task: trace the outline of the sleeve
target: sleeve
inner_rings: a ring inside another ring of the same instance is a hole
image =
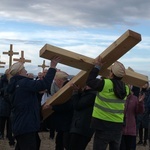
[[[46,75],[43,79],[44,80],[32,80],[28,78],[22,79],[18,81],[19,86],[22,88],[26,89],[30,91],[37,92],[42,91],[46,89],[50,88],[54,78],[56,71],[57,70],[53,68],[49,68],[49,69]]]
[[[94,67],[89,74],[88,78],[86,82],[87,85],[89,86],[93,89],[97,91],[102,91],[102,90],[104,86],[104,80],[102,79],[95,78],[98,76],[99,70],[98,68]]]

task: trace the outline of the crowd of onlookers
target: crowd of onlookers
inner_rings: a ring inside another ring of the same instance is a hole
[[[85,150],[93,135],[93,150],[104,150],[109,146],[109,150],[136,150],[136,145],[141,145],[145,146],[148,145],[149,137],[149,122],[150,100],[150,90],[148,81],[143,87],[136,87],[132,85],[127,85],[121,81],[125,74],[125,69],[123,64],[117,61],[111,67],[109,78],[99,77],[98,79],[99,71],[103,65],[101,58],[95,59],[95,65],[89,74],[85,86],[81,87],[73,83],[72,80],[73,76],[65,72],[60,69],[56,68],[57,64],[61,61],[61,58],[57,57],[52,59],[50,64],[50,68],[38,73],[37,77],[25,70],[23,63],[19,62],[12,65],[0,78],[0,140],[7,138],[11,147],[15,147],[15,150],[39,150],[41,140],[38,134],[39,132],[48,131],[50,139],[55,139],[55,150]],[[45,103],[47,99],[49,99],[62,88],[67,85],[71,88],[72,94],[65,102],[55,105],[49,105]],[[47,109],[51,110],[53,113],[43,120],[42,111]]]

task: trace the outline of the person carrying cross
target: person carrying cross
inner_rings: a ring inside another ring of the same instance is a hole
[[[91,71],[87,80],[86,84],[92,88],[97,91],[97,95],[95,99],[95,103],[93,109],[91,125],[91,127],[95,129],[95,132],[93,146],[93,150],[106,150],[107,146],[109,145],[110,150],[119,150],[120,143],[122,134],[122,130],[124,117],[124,107],[125,101],[129,92],[129,88],[121,80],[125,74],[125,68],[123,64],[117,61],[112,65],[108,80],[104,78],[99,79],[95,77],[99,76],[98,75],[100,70],[104,63],[101,57],[97,57],[95,60],[95,65],[93,69]]]
[[[12,107],[11,118],[12,116],[12,131],[14,135],[17,142],[16,146],[16,150],[39,150],[40,148],[40,139],[38,134],[40,127],[40,111],[39,102],[37,96],[37,92],[42,91],[48,88],[52,83],[55,76],[57,63],[61,61],[59,57],[54,57],[51,61],[50,67],[44,79],[42,80],[34,80],[28,77],[24,66],[23,63],[19,62],[13,64],[10,68],[10,72],[9,72],[12,76],[8,85],[8,86],[7,90],[10,95]]]

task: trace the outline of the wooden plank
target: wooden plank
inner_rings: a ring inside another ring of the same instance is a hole
[[[0,64],[7,64],[5,62],[1,62],[0,60]]]
[[[139,87],[141,87],[147,83],[148,81],[148,76],[135,72],[132,71],[128,69],[126,69],[126,74],[123,78],[123,80],[125,83]]]
[[[103,58],[103,60],[106,62],[101,70],[102,73],[104,69],[106,69],[113,63],[126,53],[133,47],[138,43],[141,41],[141,36],[140,34],[130,30],[128,30],[114,42],[105,50],[99,55]],[[51,60],[54,56],[60,56],[62,59],[61,63],[69,66],[83,70],[89,70],[92,68],[94,59],[83,55],[77,54],[77,53],[54,46],[48,44],[44,44],[46,45],[40,50],[40,57]]]
[[[148,76],[132,71],[129,67],[129,69],[126,69],[126,74],[123,78],[122,81],[126,83],[126,84],[130,84],[138,87],[143,87],[141,86],[145,85],[146,82],[148,82]],[[109,75],[110,69],[111,71],[111,66],[109,67],[105,70],[104,70],[102,74],[104,75],[102,76],[107,78]]]
[[[102,72],[115,62],[117,60],[121,57],[132,48],[138,43],[141,41],[141,36],[140,34],[130,30],[128,30],[114,42],[106,49],[99,55],[103,58],[104,63],[105,62],[106,62],[103,66],[100,71],[100,73]]]
[[[6,68],[4,66],[0,66],[0,68]]]
[[[62,58],[61,63],[69,66],[83,70],[89,70],[93,65],[93,59],[89,57],[82,55],[78,54],[74,52],[69,51],[62,48],[61,48],[47,44],[45,44],[45,45],[40,51],[40,57],[44,57],[43,58],[51,60],[54,56],[58,56]]]
[[[47,100],[45,104],[47,104],[56,105],[61,104],[67,101],[71,97],[72,93],[72,88],[70,87],[70,83],[74,83],[81,86],[81,87],[84,86],[88,76],[88,72],[86,71],[80,71],[76,76],[71,79],[71,82],[69,82],[64,86],[57,92],[51,97]],[[45,119],[51,114],[52,114],[53,111],[52,111],[48,109],[46,110],[42,110],[43,119]]]

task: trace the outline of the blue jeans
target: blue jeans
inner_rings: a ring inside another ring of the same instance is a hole
[[[122,131],[106,131],[96,130],[95,133],[94,137],[93,150],[106,150],[108,145],[109,145],[109,150],[119,150],[120,146],[121,139],[122,135]]]

